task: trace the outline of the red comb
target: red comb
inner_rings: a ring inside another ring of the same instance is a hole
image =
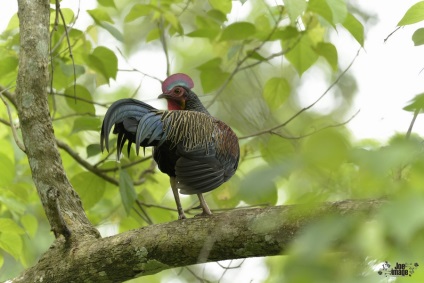
[[[184,86],[190,89],[194,87],[194,84],[192,79],[187,75],[183,73],[177,73],[172,75],[165,79],[162,84],[162,92],[164,93],[171,90],[173,87],[178,86]]]

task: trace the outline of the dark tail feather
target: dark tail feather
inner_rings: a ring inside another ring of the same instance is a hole
[[[126,119],[135,118],[136,120],[140,120],[142,116],[143,116],[149,112],[156,109],[149,105],[137,100],[133,99],[122,99],[113,103],[109,108],[104,118],[102,127],[101,132],[101,138],[100,143],[102,152],[106,148],[109,152],[109,134],[114,124],[121,123]]]

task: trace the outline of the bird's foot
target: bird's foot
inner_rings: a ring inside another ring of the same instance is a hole
[[[187,218],[184,213],[185,212],[179,212],[178,220],[186,219]]]
[[[208,217],[212,215],[212,213],[209,209],[208,207],[207,209],[203,209],[203,212],[194,216],[195,217]]]

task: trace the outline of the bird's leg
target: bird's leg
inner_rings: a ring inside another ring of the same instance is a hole
[[[172,190],[176,204],[178,213],[178,219],[186,219],[186,217],[182,208],[182,206],[180,200],[177,186],[175,177],[170,177],[170,182]]]
[[[212,215],[212,213],[207,204],[202,194],[201,193],[196,195],[198,196],[200,202],[200,206],[204,212],[201,214],[195,216],[205,216]]]

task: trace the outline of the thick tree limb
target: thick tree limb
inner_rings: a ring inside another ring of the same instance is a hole
[[[307,224],[325,215],[335,214],[344,216],[359,213],[369,218],[372,212],[383,204],[384,200],[355,200],[321,204],[313,208],[297,205],[235,210],[210,216],[205,218],[194,218],[156,225],[152,225],[103,239],[89,239],[79,243],[77,247],[68,248],[63,245],[58,245],[47,251],[36,265],[26,271],[19,277],[10,281],[14,283],[23,282],[120,282],[137,277],[156,273],[166,269],[213,261],[242,258],[286,254],[288,245]],[[60,264],[56,263],[60,257]]]
[[[23,139],[31,170],[32,176],[51,227],[56,230],[59,226],[59,231],[54,231],[57,236],[64,231],[71,231],[71,239],[78,239],[90,236],[98,237],[98,233],[89,222],[82,207],[79,197],[73,189],[64,171],[62,163],[56,144],[47,101],[47,90],[49,79],[48,65],[49,51],[49,28],[50,0],[44,0],[30,1],[18,0],[18,10],[20,26],[20,43],[19,66],[16,93],[16,104],[20,121]],[[52,202],[47,193],[52,189],[56,190],[57,200]]]

